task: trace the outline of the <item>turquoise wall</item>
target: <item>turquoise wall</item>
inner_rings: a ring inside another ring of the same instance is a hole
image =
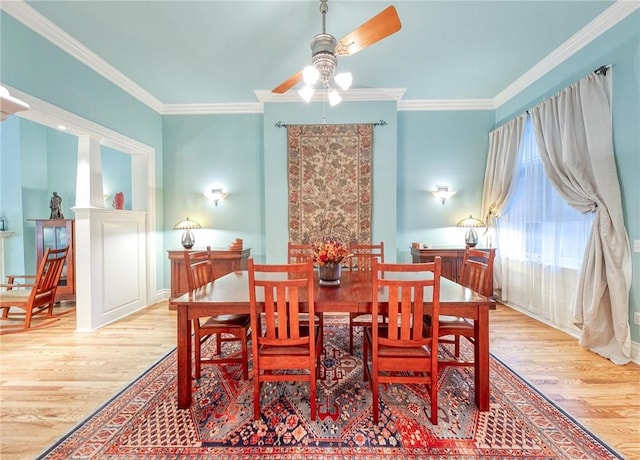
[[[614,151],[622,197],[622,205],[627,231],[633,248],[633,240],[640,240],[640,208],[638,201],[640,194],[640,105],[640,10],[631,15],[525,90],[500,107],[496,112],[496,126],[501,125],[531,107],[566,87],[602,65],[612,65],[613,87],[612,107]],[[632,285],[630,293],[629,321],[631,325],[631,336],[633,341],[640,342],[640,327],[633,324],[633,314],[640,311],[640,253],[632,253]]]
[[[105,207],[112,207],[115,193],[120,192],[124,194],[125,200],[123,209],[132,210],[132,156],[122,152],[105,146],[101,146],[101,160],[103,187],[105,198]]]
[[[464,247],[465,229],[454,227],[458,222],[471,214],[479,219],[488,145],[488,134],[494,123],[494,111],[467,111],[429,112],[400,112],[398,120],[399,129],[398,138],[399,149],[398,162],[398,231],[399,249],[403,261],[410,261],[410,246],[412,242],[430,243],[434,246]],[[443,204],[430,193],[438,185],[446,185],[457,193]]]
[[[262,174],[263,128],[262,114],[240,115],[164,116],[163,122],[165,162],[164,191],[164,218],[163,227],[166,231],[165,249],[180,249],[181,231],[173,230],[174,225],[187,217],[201,224],[203,229],[193,231],[196,241],[196,247],[226,248],[235,238],[243,238],[244,247],[251,247],[251,255],[258,257],[264,253],[264,224],[262,212]],[[204,194],[219,186],[230,195],[216,206]],[[169,287],[169,271],[165,269],[163,286]],[[166,252],[162,256],[168,258]]]

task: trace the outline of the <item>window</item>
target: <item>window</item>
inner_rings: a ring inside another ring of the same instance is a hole
[[[503,214],[499,219],[501,253],[508,257],[546,265],[579,270],[591,228],[594,214],[583,214],[568,205],[547,179],[537,146],[532,124],[529,117],[526,122],[519,154],[520,166],[516,185]]]

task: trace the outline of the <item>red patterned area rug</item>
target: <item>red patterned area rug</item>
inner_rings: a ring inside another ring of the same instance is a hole
[[[437,427],[428,422],[429,396],[420,386],[389,385],[381,389],[381,410],[379,424],[372,424],[371,395],[368,382],[363,382],[361,357],[348,354],[348,327],[340,325],[325,326],[325,350],[318,387],[319,416],[310,421],[308,385],[300,383],[265,384],[262,393],[262,417],[253,421],[251,381],[241,381],[241,369],[236,366],[204,366],[202,379],[193,382],[194,402],[189,410],[177,409],[176,351],[168,355],[43,454],[41,459],[232,459],[255,458],[288,459],[480,459],[604,459],[621,457],[496,359],[491,357],[491,403],[489,412],[480,412],[474,407],[473,369],[448,367],[442,371],[439,381],[439,419]]]

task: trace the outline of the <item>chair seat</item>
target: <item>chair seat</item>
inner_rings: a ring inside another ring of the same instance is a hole
[[[415,347],[392,347],[383,345],[379,345],[378,352],[380,357],[427,357],[431,355],[431,352],[429,348],[425,346]],[[371,327],[366,327],[364,330],[368,344],[372,344],[373,340],[373,335]],[[384,339],[388,338],[388,327],[380,327],[378,330],[379,338]],[[423,328],[423,338],[428,339],[429,337],[427,328]]]
[[[213,327],[217,326],[234,327],[232,326],[241,327],[246,327],[250,326],[250,315],[238,314],[226,314],[224,315],[220,315],[209,318],[206,322],[201,325],[201,328]]]
[[[466,318],[450,316],[439,316],[439,327],[441,332],[446,329],[447,330],[461,330],[474,329],[474,323]]]

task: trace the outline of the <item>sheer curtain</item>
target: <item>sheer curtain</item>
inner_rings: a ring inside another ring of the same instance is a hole
[[[560,328],[577,334],[578,330],[573,324],[571,309],[571,300],[578,284],[578,275],[593,220],[593,214],[582,214],[569,206],[555,190],[546,176],[535,138],[531,119],[527,116],[518,155],[517,174],[514,188],[502,212],[496,220],[496,233],[501,255],[500,273],[502,282],[502,300],[527,311]]]

